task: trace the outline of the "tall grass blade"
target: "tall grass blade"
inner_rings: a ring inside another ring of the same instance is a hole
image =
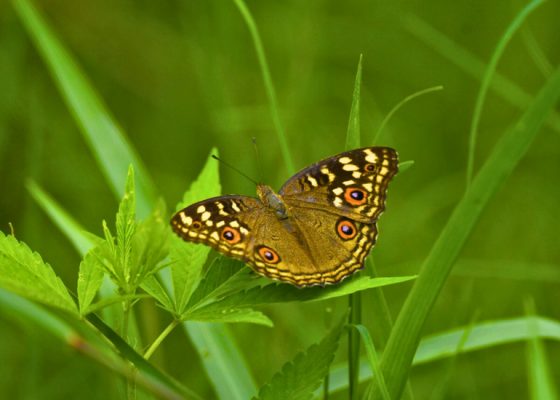
[[[529,394],[531,400],[559,400],[557,389],[554,383],[553,373],[550,367],[545,346],[538,334],[538,328],[534,302],[533,298],[527,298],[524,305],[526,316],[527,314],[527,328],[530,336],[527,342],[527,357],[529,380]]]
[[[243,0],[233,0],[241,13],[247,25],[254,43],[262,74],[268,99],[270,103],[270,109],[273,122],[280,144],[280,146],[289,175],[295,175],[295,171],[290,154],[285,133],[283,129],[279,114],[279,111],[276,93],[269,70],[264,50],[256,24],[249,10]]]
[[[142,220],[151,212],[154,195],[154,188],[150,177],[120,128],[108,111],[99,96],[93,88],[77,63],[56,37],[54,33],[34,7],[28,0],[12,0],[13,5],[26,29],[49,70],[61,94],[85,139],[90,146],[96,160],[118,198],[122,196],[123,179],[130,164],[133,164],[137,173],[137,193],[140,200],[138,206],[138,214]]]
[[[491,199],[526,152],[544,121],[560,95],[560,67],[555,72],[514,127],[507,132],[497,145],[484,164],[470,187],[455,209],[440,236],[423,264],[420,275],[407,299],[399,316],[381,361],[381,366],[392,398],[399,397],[404,387],[409,368],[412,362],[424,323],[461,250]]]
[[[498,62],[509,41],[520,26],[527,16],[546,0],[534,0],[524,8],[509,26],[501,38],[494,52],[483,77],[481,86],[477,97],[470,131],[469,140],[467,171],[467,189],[471,184],[473,176],[476,139],[478,127],[480,120],[483,105],[490,83]]]
[[[362,73],[362,54],[360,56],[356,77],[346,139],[346,151],[359,148],[361,147],[360,116],[360,97]],[[359,361],[360,345],[359,333],[350,329],[348,343],[349,383],[349,400],[358,400],[359,369],[360,367]],[[362,312],[361,293],[357,292],[349,294],[349,304],[350,310],[349,323],[353,325],[360,325],[362,320]]]

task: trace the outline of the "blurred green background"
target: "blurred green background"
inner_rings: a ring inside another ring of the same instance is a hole
[[[396,148],[402,161],[415,160],[414,166],[396,177],[390,186],[386,213],[380,218],[380,236],[373,254],[381,276],[415,274],[465,189],[468,134],[481,77],[500,37],[522,7],[522,2],[444,1],[421,2],[259,1],[246,1],[260,30],[280,105],[280,114],[296,170],[343,150],[358,58],[363,53],[361,120],[363,146],[369,145],[384,116],[403,98],[425,88],[441,85],[445,88],[408,102],[388,123],[378,144]],[[259,170],[251,139],[257,137],[265,183],[278,190],[289,177],[273,127],[263,82],[250,34],[233,1],[94,1],[42,0],[35,3],[84,70],[142,158],[170,208],[174,207],[206,161],[212,146],[218,147],[222,158],[258,180]],[[17,236],[50,263],[68,286],[75,287],[80,256],[28,194],[24,184],[29,177],[39,183],[88,230],[100,235],[102,218],[114,224],[117,202],[47,70],[8,1],[0,5],[0,228],[6,234],[12,222]],[[539,314],[560,320],[560,250],[558,228],[560,217],[560,118],[556,115],[542,128],[528,153],[488,208],[462,254],[425,327],[426,335],[466,324],[478,309],[480,321],[524,315],[523,298],[532,294]],[[0,309],[0,398],[34,399],[119,398],[110,373]],[[483,111],[477,144],[475,169],[479,167],[500,137],[522,113],[523,105],[537,92],[560,57],[559,1],[550,1],[535,11],[512,39],[501,60]],[[229,327],[260,387],[298,352],[322,338],[330,322],[327,306],[339,313],[348,305],[346,300],[323,303],[270,306],[262,309],[276,323],[274,328],[240,324]],[[460,355],[445,399],[528,399],[526,346],[516,343]],[[184,330],[176,329],[154,356],[153,361],[207,399],[216,398]],[[411,381],[416,399],[428,399],[449,368],[444,361],[412,368]],[[140,323],[147,344],[168,324],[168,317],[147,302],[140,307]],[[229,169],[222,169],[223,193],[255,196],[254,185]],[[412,284],[406,283],[383,289],[395,318]],[[560,343],[550,341],[545,344],[556,382],[560,382]],[[376,335],[375,316],[367,309],[368,293],[364,294],[364,324]]]

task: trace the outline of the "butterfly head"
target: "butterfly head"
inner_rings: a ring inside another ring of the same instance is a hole
[[[288,212],[283,200],[281,196],[274,192],[270,186],[262,185],[258,184],[257,187],[257,193],[263,203],[273,212],[274,212],[279,219],[284,219],[288,218]]]

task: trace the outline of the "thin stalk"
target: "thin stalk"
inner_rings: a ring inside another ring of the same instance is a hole
[[[330,374],[330,370],[325,377],[323,387],[323,400],[328,400],[329,396],[329,392]]]
[[[349,354],[349,400],[358,400],[359,371],[360,371],[360,333],[351,329],[349,332],[348,350]],[[349,324],[354,325],[361,325],[361,292],[357,292],[349,295],[349,305],[351,309],[349,320]]]
[[[264,50],[256,24],[250,12],[242,0],[233,0],[241,13],[248,27],[253,40],[262,73],[266,91],[270,104],[272,118],[286,165],[290,175],[295,175],[295,170],[291,158],[285,134],[280,120],[275,89],[271,78]]]
[[[127,400],[136,400],[136,369],[132,363],[130,365],[131,371],[130,375],[127,380]],[[123,318],[122,333],[122,337],[128,344],[128,335],[129,319],[131,307],[131,300],[126,300],[123,305]]]
[[[382,122],[376,133],[372,142],[373,145],[376,145],[379,139],[380,135],[384,128],[386,124],[395,112],[400,108],[406,103],[414,98],[433,91],[442,90],[444,86],[437,86],[431,88],[425,89],[408,96],[396,105],[387,115]]]
[[[159,336],[152,344],[144,356],[144,357],[147,361],[162,342],[168,335],[181,321],[176,319],[175,318],[168,326]]]
[[[509,41],[525,19],[529,14],[546,0],[534,0],[524,8],[510,25],[500,40],[494,52],[484,75],[478,96],[476,102],[470,131],[469,140],[467,171],[467,189],[471,186],[473,177],[474,163],[474,157],[477,132],[480,120],[483,104],[492,78],[498,62]]]

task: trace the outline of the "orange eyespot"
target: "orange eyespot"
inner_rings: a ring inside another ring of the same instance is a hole
[[[347,188],[344,194],[344,197],[347,202],[352,205],[356,205],[356,206],[365,204],[367,202],[367,198],[368,194],[365,190],[354,188]]]
[[[258,249],[259,254],[264,261],[268,263],[273,264],[277,263],[279,260],[277,253],[273,250],[267,247],[262,246],[259,250]]]
[[[355,225],[350,221],[346,220],[341,220],[337,225],[337,232],[340,237],[345,240],[349,240],[355,237],[357,233],[357,229]]]
[[[194,229],[198,230],[202,228],[202,223],[198,221],[196,221],[192,223],[192,229]]]
[[[230,244],[234,244],[238,243],[241,239],[241,236],[238,230],[234,229],[230,227],[225,227],[222,232],[221,235],[222,239],[226,241],[226,242]]]
[[[366,174],[373,173],[376,171],[376,165],[371,163],[369,163],[365,165],[364,169]]]

